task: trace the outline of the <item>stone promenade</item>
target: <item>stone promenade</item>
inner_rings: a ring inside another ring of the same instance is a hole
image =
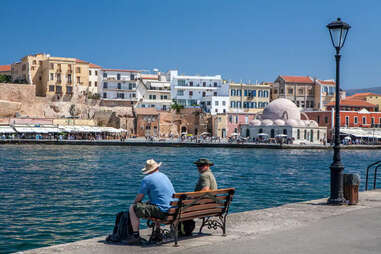
[[[49,254],[53,253],[84,254],[111,253],[109,254],[130,253],[247,253],[280,253],[284,254],[291,253],[334,253],[338,254],[365,253],[381,253],[381,190],[360,193],[360,203],[355,206],[327,206],[325,199],[289,204],[278,207],[232,214],[228,218],[228,237],[222,237],[219,232],[210,232],[206,230],[204,234],[180,240],[180,247],[173,247],[172,243],[142,247],[138,246],[132,246],[110,245],[103,242],[104,237],[97,238],[22,252],[30,254],[35,253]],[[149,233],[144,230],[144,234]]]

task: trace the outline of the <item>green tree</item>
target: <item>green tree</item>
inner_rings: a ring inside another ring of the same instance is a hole
[[[178,113],[179,113],[182,108],[183,110],[184,106],[180,104],[179,104],[176,102],[175,102],[171,105],[171,109],[175,110],[177,114]]]
[[[11,76],[7,75],[0,75],[0,83],[10,83],[11,81]]]

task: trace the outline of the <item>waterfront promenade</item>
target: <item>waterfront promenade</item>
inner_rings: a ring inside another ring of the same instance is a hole
[[[231,214],[228,218],[227,237],[222,237],[219,232],[208,233],[181,240],[179,248],[173,247],[171,243],[143,247],[135,246],[108,245],[103,242],[105,236],[92,239],[21,252],[27,254],[37,254],[66,253],[70,254],[105,253],[115,254],[124,253],[248,253],[334,253],[342,254],[361,253],[381,253],[381,222],[378,217],[381,212],[381,190],[361,192],[359,205],[352,206],[326,206],[326,199],[322,199],[298,203],[294,203],[272,208]],[[147,238],[148,231],[144,230],[143,235]]]
[[[129,139],[124,141],[116,140],[60,140],[60,141],[49,139],[44,139],[40,140],[36,139],[12,139],[0,140],[0,145],[13,144],[33,144],[56,145],[82,145],[105,146],[142,146],[165,147],[198,147],[243,148],[257,148],[280,149],[332,149],[332,147],[328,145],[318,144],[287,144],[265,143],[246,143],[212,142],[193,142],[173,140],[168,139],[160,141],[148,141],[143,138],[138,138],[134,139]],[[340,149],[381,149],[381,145],[364,145],[342,145]]]

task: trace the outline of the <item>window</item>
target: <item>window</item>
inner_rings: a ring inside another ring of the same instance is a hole
[[[301,95],[305,94],[304,93],[304,90],[302,89],[298,89],[298,93]]]
[[[94,84],[95,87],[97,87],[97,81],[95,81]]]
[[[202,97],[205,97],[206,96],[206,92],[202,92]]]
[[[35,67],[33,66],[32,65],[31,70],[35,70]]]
[[[104,79],[105,78],[107,78],[107,73],[105,71],[103,74]]]
[[[231,96],[235,96],[235,90],[233,89],[231,89]]]
[[[72,92],[72,86],[67,86],[66,88],[66,92],[67,94],[71,94]]]
[[[89,86],[91,87],[91,83],[92,84],[90,80],[89,82]]]
[[[354,118],[354,124],[358,124],[358,117],[356,115]]]
[[[132,83],[129,83],[129,90],[132,90],[133,86],[132,87]]]
[[[310,133],[310,141],[313,142],[313,130],[311,130]]]
[[[362,124],[366,124],[366,117],[362,117]]]
[[[117,80],[120,80],[121,78],[121,74],[119,72],[117,75]]]
[[[262,97],[262,90],[258,90],[258,97]]]
[[[50,65],[50,69],[54,69],[54,63],[51,63]]]
[[[49,92],[54,92],[54,85],[49,85]]]
[[[183,96],[184,94],[184,90],[177,90],[177,96]]]
[[[275,130],[273,129],[271,129],[270,136],[272,138],[276,137],[275,136]]]
[[[215,101],[215,106],[219,106],[219,101]]]
[[[294,89],[290,88],[287,90],[288,94],[293,94],[293,90]]]
[[[98,75],[98,71],[95,71],[95,75],[97,76]]]
[[[54,74],[52,73],[50,73],[50,80],[54,80]]]
[[[287,135],[287,129],[283,129],[283,134],[286,135]]]
[[[72,78],[71,74],[68,74],[67,77],[68,83],[71,83],[72,82]]]
[[[239,100],[237,103],[237,108],[242,108],[241,103]]]
[[[107,98],[107,93],[103,93],[103,98]]]
[[[229,122],[232,123],[232,116],[230,114],[229,118]]]
[[[56,86],[56,93],[57,93],[61,94],[62,92],[62,86]]]
[[[103,87],[105,89],[109,88],[108,87],[108,83],[106,82],[104,82]]]
[[[328,116],[325,116],[325,122],[327,125],[328,121]]]
[[[349,116],[346,116],[345,119],[345,125],[348,126],[349,126]]]
[[[207,86],[206,85],[206,82],[203,82],[203,87]]]
[[[317,116],[317,122],[319,125],[320,121],[320,116]]]
[[[245,123],[248,124],[248,116],[245,116]]]
[[[248,90],[245,89],[244,92],[244,96],[248,96]]]
[[[178,86],[185,86],[185,80],[180,80],[182,79],[178,80]]]
[[[213,96],[217,96],[217,92],[215,92],[214,91]]]
[[[226,106],[226,101],[222,101],[222,105],[225,106]]]
[[[373,116],[371,119],[371,125],[373,126],[375,123],[375,118]]]
[[[76,70],[77,73],[81,73],[81,68],[79,67],[77,67]]]
[[[274,89],[274,94],[277,94],[278,92],[278,90],[276,89]]]
[[[317,130],[317,139],[320,140],[320,132],[321,131]]]
[[[91,70],[89,70],[89,74],[91,77],[92,73]]]
[[[37,64],[36,60],[33,60],[33,63],[34,65]]]
[[[121,87],[121,83],[118,83],[117,85],[117,89],[123,89]]]
[[[300,139],[300,129],[297,129],[297,139]]]
[[[231,103],[230,107],[233,108],[234,108],[235,105],[233,104],[235,104],[234,101],[231,101]]]
[[[307,139],[307,130],[304,130],[304,139]]]
[[[207,105],[210,106],[211,104],[211,102],[209,101],[207,101]]]
[[[193,91],[189,91],[189,96],[193,96]]]
[[[80,77],[78,75],[77,79],[77,83],[82,83],[80,81]]]
[[[189,82],[189,86],[193,86],[193,82],[191,82],[193,81]]]
[[[217,87],[217,82],[214,82],[214,87]]]
[[[117,93],[117,98],[124,99],[124,93]]]
[[[301,106],[300,105],[299,101],[296,101],[296,102],[297,107]]]
[[[242,96],[242,90],[237,90],[237,96]]]
[[[135,80],[135,75],[133,74],[130,75],[130,80]]]

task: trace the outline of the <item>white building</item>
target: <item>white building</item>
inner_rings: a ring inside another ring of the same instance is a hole
[[[263,114],[259,115],[259,119],[252,120],[249,124],[241,125],[241,137],[250,137],[250,139],[259,139],[268,138],[272,139],[281,138],[287,140],[292,140],[292,143],[297,144],[322,144],[323,140],[327,140],[327,128],[318,126],[317,122],[308,119],[307,115],[303,113],[307,120],[302,120],[300,109],[289,99],[280,98],[273,101],[264,109]]]
[[[102,68],[99,66],[95,64],[90,63],[89,66],[89,82],[88,91],[92,94],[94,94],[98,93],[98,85],[100,84],[101,78],[100,74]]]
[[[223,102],[223,99],[221,98],[226,96],[225,105],[230,105],[228,104],[229,98],[229,85],[223,81],[221,75],[209,76],[202,76],[196,75],[192,76],[186,75],[179,75],[177,70],[172,70],[167,73],[171,86],[171,96],[173,101],[186,107],[199,106],[207,112],[213,111],[212,104],[212,97],[221,97],[214,100]]]
[[[155,74],[141,74],[140,78],[137,85],[137,97],[138,101],[135,107],[142,108],[155,108],[158,110],[169,110],[172,103],[171,96],[170,83],[167,79],[167,76],[159,72]]]
[[[110,69],[102,69],[100,73],[101,77],[100,76],[101,83],[98,89],[100,95],[103,100],[115,100],[128,101],[134,104],[137,102],[137,81],[140,76],[140,71],[134,70]]]
[[[229,108],[229,101],[230,101],[228,96],[213,96],[211,97],[207,97],[205,100],[205,104],[204,111],[210,113],[212,114],[210,115],[214,115],[222,113],[227,113]]]

